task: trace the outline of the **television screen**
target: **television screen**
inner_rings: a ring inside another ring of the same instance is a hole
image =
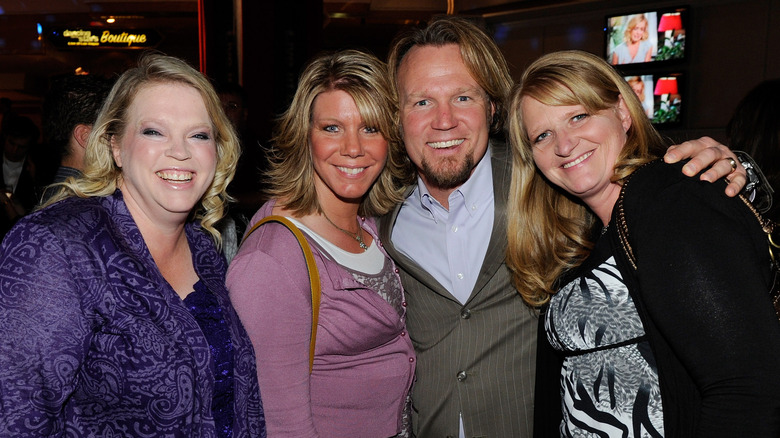
[[[656,75],[649,74],[633,75],[624,77],[640,101],[647,117],[656,125],[671,125],[681,122],[681,116],[683,88],[681,72]]]
[[[621,65],[642,64],[683,59],[685,55],[685,29],[687,21],[686,8],[649,10],[625,15],[607,16],[605,54],[608,62],[613,65]]]
[[[669,125],[681,123],[682,118],[682,110],[684,90],[683,74],[679,73],[670,74],[654,75],[654,82],[653,91],[654,101],[652,122],[656,125]]]

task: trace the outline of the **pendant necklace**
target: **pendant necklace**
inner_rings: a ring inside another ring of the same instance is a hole
[[[358,220],[358,233],[353,233],[347,230],[340,227],[330,220],[323,210],[322,214],[329,223],[342,232],[357,241],[361,249],[365,251],[369,248],[365,243],[363,239],[362,228]]]

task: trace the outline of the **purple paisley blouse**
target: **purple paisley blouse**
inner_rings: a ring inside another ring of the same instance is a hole
[[[4,239],[0,251],[0,436],[193,437],[212,437],[216,434],[211,409],[214,373],[208,342],[193,316],[159,272],[118,190],[111,196],[82,199],[70,198],[23,218]],[[256,375],[255,358],[251,344],[228,298],[224,283],[226,265],[209,236],[192,223],[185,226],[197,275],[216,296],[229,324],[234,350],[234,437],[265,437],[265,426]]]

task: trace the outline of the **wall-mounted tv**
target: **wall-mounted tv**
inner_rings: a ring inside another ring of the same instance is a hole
[[[686,7],[676,7],[641,11],[622,15],[612,15],[606,17],[606,30],[605,56],[608,62],[613,65],[628,66],[639,64],[643,65],[680,60],[684,59],[686,55],[686,31],[688,20]]]
[[[672,126],[678,124],[682,121],[682,106],[685,86],[682,73],[664,73],[660,74],[645,74],[633,75],[624,77],[639,99],[646,114],[653,124],[659,126]]]

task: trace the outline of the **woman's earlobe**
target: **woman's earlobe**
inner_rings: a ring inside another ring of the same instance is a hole
[[[624,130],[626,133],[632,125],[633,121],[630,112],[624,99],[621,93],[618,100],[618,104],[617,108],[619,117]]]
[[[116,165],[120,168],[122,167],[120,150],[119,146],[116,142],[116,136],[111,134],[109,141],[113,158]]]

